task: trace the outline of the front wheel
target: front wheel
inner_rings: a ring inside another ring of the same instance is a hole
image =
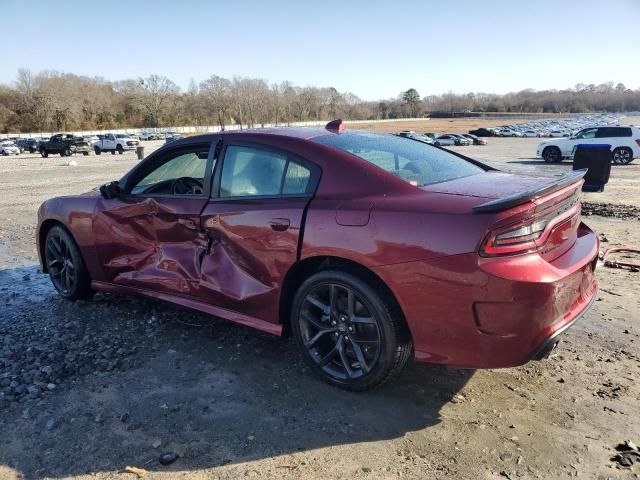
[[[546,147],[543,152],[542,156],[546,163],[557,163],[562,161],[561,150],[557,147]]]
[[[613,152],[612,157],[613,163],[621,165],[626,165],[632,162],[633,158],[633,153],[631,149],[625,147],[616,148]]]
[[[379,385],[397,373],[403,368],[412,352],[412,341],[401,315],[393,301],[380,295],[372,286],[353,274],[337,270],[325,270],[312,275],[301,285],[294,299],[291,319],[292,331],[306,359],[315,371],[328,382],[343,389],[354,391],[363,391]]]
[[[99,147],[95,147],[94,150],[95,154],[99,156],[100,154],[101,156],[101,149]]]
[[[44,259],[51,281],[55,288],[62,297],[72,300],[89,297],[91,295],[90,280],[79,249],[70,234],[60,226],[54,226],[47,233],[44,250]]]
[[[117,149],[118,154],[122,155],[123,153],[123,149],[122,145],[117,145],[116,149]]]
[[[40,152],[42,158],[46,158],[48,157],[48,153],[45,149],[41,149]]]

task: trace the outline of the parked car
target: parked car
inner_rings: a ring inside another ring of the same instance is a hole
[[[459,144],[459,140],[456,136],[449,134],[444,134],[446,135],[441,135],[435,138],[433,142],[434,145],[439,146],[448,146],[457,145]]]
[[[502,129],[498,131],[498,136],[507,137],[523,137],[522,133],[519,132],[515,130],[508,128],[502,128]]]
[[[466,146],[467,145],[471,145],[474,141],[469,138],[468,138],[461,134],[449,134],[451,135],[457,139],[457,141],[456,145]]]
[[[145,141],[154,140],[158,139],[157,134],[153,132],[143,132],[140,136],[140,140]]]
[[[0,144],[0,155],[8,156],[9,155],[19,155],[20,153],[20,149],[11,141],[1,141]]]
[[[494,130],[493,129],[485,128],[479,128],[474,130],[470,130],[468,133],[472,135],[474,135],[478,137],[487,137],[494,136],[496,135]]]
[[[525,137],[529,138],[530,137],[541,137],[542,135],[541,133],[533,130],[526,130],[522,131],[522,136]]]
[[[543,141],[537,147],[536,156],[543,159],[549,163],[561,162],[563,158],[571,158],[575,147],[580,144],[610,144],[612,151],[612,162],[618,164],[629,164],[636,158],[640,156],[640,128],[633,126],[599,126],[601,127],[587,128],[582,130],[570,137]]]
[[[126,151],[135,150],[139,144],[138,140],[135,140],[127,135],[123,134],[106,134],[102,139],[92,145],[92,147],[96,155],[101,155],[102,152],[106,152],[122,154]]]
[[[38,150],[40,142],[38,140],[34,139],[21,139],[16,142],[16,145],[24,151],[27,151],[31,153],[36,153]]]
[[[82,138],[76,137],[70,134],[59,133],[52,136],[49,141],[41,142],[39,146],[39,150],[42,157],[45,158],[50,154],[59,154],[62,156],[70,156],[75,153],[81,153],[84,155],[89,155],[90,150],[90,146],[88,142]]]
[[[363,390],[376,386],[400,371],[412,355],[417,361],[475,368],[513,367],[545,356],[596,297],[597,283],[594,274],[599,246],[596,234],[581,222],[578,198],[584,171],[572,172],[563,177],[525,176],[502,172],[474,160],[399,136],[344,130],[340,121],[333,121],[324,129],[278,129],[223,132],[173,141],[154,152],[117,181],[102,186],[99,193],[60,197],[43,203],[38,212],[37,240],[41,266],[64,299],[88,298],[94,290],[136,294],[171,302],[278,335],[290,331],[312,369],[332,384],[351,390]]]
[[[474,145],[486,145],[487,141],[484,139],[471,134],[462,134],[465,138],[469,139]]]
[[[431,137],[424,135],[411,131],[403,131],[396,134],[399,136],[412,139],[418,141],[431,144],[432,142],[433,144],[433,139]]]

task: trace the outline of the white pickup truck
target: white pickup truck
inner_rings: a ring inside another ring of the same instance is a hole
[[[122,154],[124,151],[135,150],[139,143],[137,140],[124,134],[105,134],[99,141],[95,142],[92,146],[96,155],[99,155],[103,152],[110,152],[113,154],[117,153]]]

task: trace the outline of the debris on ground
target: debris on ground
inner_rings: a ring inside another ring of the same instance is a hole
[[[611,460],[617,463],[619,466],[628,468],[632,466],[636,463],[640,463],[640,452],[637,446],[630,440],[626,440],[626,441],[617,445],[616,449],[619,453],[612,457]]]
[[[175,462],[179,457],[178,453],[172,452],[167,452],[162,454],[159,458],[159,462],[163,465],[169,465]]]
[[[135,475],[139,478],[140,478],[147,473],[148,473],[145,469],[133,466],[127,466],[119,473],[130,473]]]

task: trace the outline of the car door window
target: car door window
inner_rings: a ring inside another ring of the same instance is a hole
[[[292,160],[286,154],[253,147],[230,145],[226,150],[222,171],[220,185],[220,197],[271,196],[305,194],[309,191],[311,178],[311,170],[300,163]]]
[[[135,183],[131,190],[132,194],[191,195],[198,195],[203,193],[204,180],[206,176],[208,155],[209,151],[208,147],[196,147],[186,150],[182,149],[166,156],[161,163]]]
[[[591,139],[596,138],[597,130],[599,129],[593,128],[591,129],[586,129],[578,133],[576,136],[577,139]]]

